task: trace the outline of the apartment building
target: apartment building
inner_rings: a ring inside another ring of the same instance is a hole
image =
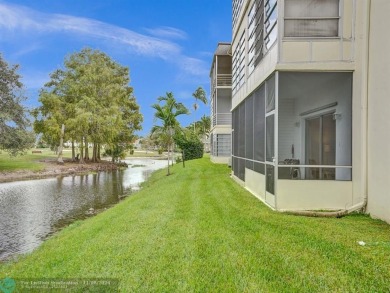
[[[211,126],[210,143],[211,147],[210,154],[211,161],[215,163],[221,163],[230,164],[231,158],[231,126],[232,122],[231,117],[232,89],[232,58],[231,43],[219,43],[214,54],[210,72],[211,90]]]
[[[390,176],[388,171],[390,163],[390,84],[387,80],[390,72],[390,34],[386,31],[390,21],[387,14],[390,10],[389,0],[233,0],[232,81],[232,177],[270,207],[277,210],[344,210],[351,211],[363,208],[373,216],[390,222]]]

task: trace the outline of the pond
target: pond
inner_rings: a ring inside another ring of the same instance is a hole
[[[119,202],[122,197],[130,194],[140,188],[140,183],[144,182],[153,171],[167,166],[167,160],[140,159],[126,160],[130,167],[125,170],[93,174],[14,182],[0,184],[0,260],[5,260],[15,255],[32,251],[38,246],[49,236],[63,227],[78,219],[83,219],[109,207]]]

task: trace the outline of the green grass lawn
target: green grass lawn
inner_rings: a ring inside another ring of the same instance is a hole
[[[49,149],[33,149],[36,150],[41,151],[41,153],[32,153],[32,150],[27,151],[26,154],[20,156],[12,157],[6,152],[2,151],[0,154],[0,172],[5,171],[5,172],[10,171],[24,170],[39,171],[44,168],[44,165],[38,161],[50,158],[55,158],[58,156],[54,152]],[[70,150],[65,149],[63,153],[64,158],[72,156]]]
[[[140,191],[109,210],[85,221],[78,221],[58,233],[31,254],[20,258],[17,262],[0,265],[0,279],[8,276],[12,278],[119,278],[121,292],[327,292],[390,292],[390,225],[363,215],[353,215],[339,219],[309,218],[281,214],[270,210],[248,192],[230,179],[228,166],[222,165],[213,165],[205,158],[187,162],[184,169],[180,164],[173,166],[173,175],[166,176],[166,170],[157,171]],[[357,241],[366,241],[366,246],[359,246]]]

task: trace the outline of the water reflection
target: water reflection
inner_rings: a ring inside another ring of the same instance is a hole
[[[166,161],[144,159],[142,160],[130,160],[126,162],[131,164],[127,170],[76,176],[62,177],[46,179],[5,183],[0,184],[0,260],[4,260],[15,254],[28,252],[33,250],[53,232],[77,219],[81,219],[87,217],[89,209],[98,210],[103,209],[117,203],[121,197],[139,189],[139,185],[155,170],[166,166]],[[133,168],[130,166],[143,166]]]

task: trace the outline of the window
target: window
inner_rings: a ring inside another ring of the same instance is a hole
[[[242,7],[243,1],[244,0],[233,0],[232,5],[232,20],[233,28],[234,28],[236,24]]]
[[[255,0],[255,1],[249,10],[248,19],[248,72],[251,73],[259,62],[260,62],[267,51],[269,50],[276,40],[277,34],[277,0]]]
[[[231,135],[229,134],[215,134],[217,135],[213,135],[213,147],[212,154],[215,156],[230,156],[231,154]]]
[[[239,49],[237,48],[233,51],[232,64],[232,92],[235,93],[237,89],[238,76],[239,72],[238,67],[239,61],[238,63]]]
[[[238,59],[239,65],[239,87],[241,87],[245,82],[245,32],[244,32],[240,40],[239,47],[239,61]]]
[[[265,51],[268,51],[275,41],[277,36],[277,31],[276,27],[277,23],[277,0],[269,0],[265,2],[265,7],[264,32],[264,45]]]
[[[258,2],[254,2],[250,10],[249,9],[248,21],[249,19],[248,28],[248,70],[250,74],[254,69],[255,44],[256,34],[255,35],[257,23],[255,18],[257,9],[258,8],[257,3]]]
[[[339,33],[339,0],[285,0],[284,37],[337,37]]]
[[[245,82],[245,32],[244,32],[241,37],[239,42],[233,53],[232,68],[232,90],[234,94]]]

